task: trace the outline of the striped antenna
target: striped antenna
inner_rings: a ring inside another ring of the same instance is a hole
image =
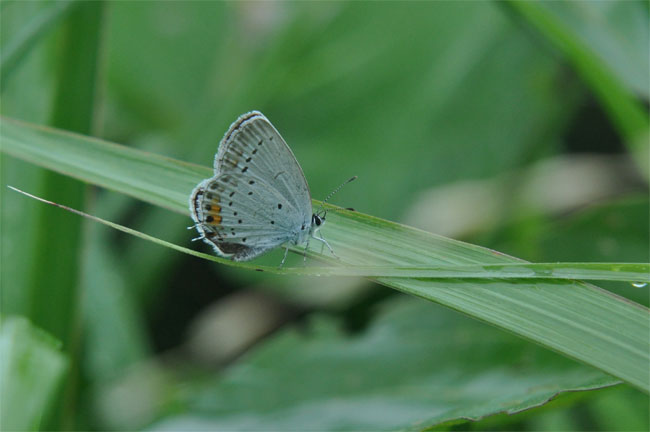
[[[335,194],[344,186],[358,178],[357,176],[354,176],[344,182],[340,185],[333,191],[323,200],[321,205],[319,209],[316,213],[317,214],[324,210],[324,204]],[[326,211],[325,210],[324,215],[328,212]]]

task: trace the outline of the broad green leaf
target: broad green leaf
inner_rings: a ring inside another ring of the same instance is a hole
[[[445,431],[461,429],[469,431],[508,430],[531,431],[546,431],[550,432],[563,431],[606,430],[612,432],[623,432],[648,430],[650,426],[647,416],[648,407],[650,400],[647,395],[639,392],[628,386],[614,386],[593,392],[578,392],[566,393],[538,408],[514,414],[501,414],[485,418],[475,423],[465,422],[461,427],[457,426],[461,421],[457,420],[436,425],[431,431]]]
[[[40,430],[41,420],[56,400],[56,391],[65,370],[67,361],[60,351],[61,343],[39,329],[31,325],[25,318],[12,316],[3,318],[0,334],[0,409],[0,430]]]
[[[551,279],[543,281],[490,279],[477,281],[469,279],[438,280],[404,277],[377,277],[378,282],[407,293],[439,303],[519,335],[627,381],[648,392],[650,347],[647,336],[649,329],[648,310],[586,283]],[[3,119],[0,138],[5,152],[90,182],[128,194],[148,202],[186,213],[186,201],[193,186],[210,173],[208,169],[137,151],[94,139]],[[516,259],[491,250],[441,237],[359,213],[332,212],[324,233],[343,262],[351,265],[430,266],[479,264],[484,265],[521,262]]]
[[[174,395],[168,405],[185,406],[184,414],[169,416],[150,426],[148,430],[403,430],[422,430],[450,420],[476,419],[502,412],[514,413],[541,405],[565,391],[589,390],[616,384],[617,380],[589,367],[584,366],[461,316],[413,299],[399,299],[385,305],[368,329],[357,335],[345,335],[331,318],[316,317],[304,331],[292,330],[284,331],[228,369],[219,377],[203,377],[192,381],[180,392],[160,392]]]

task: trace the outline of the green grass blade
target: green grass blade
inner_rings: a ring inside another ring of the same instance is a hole
[[[378,282],[404,292],[436,302],[521,336],[622,379],[647,392],[649,388],[650,345],[647,336],[650,329],[648,309],[586,283],[562,280],[490,279],[452,279],[436,280],[411,277],[377,277]],[[0,133],[4,152],[35,163],[176,211],[187,213],[187,197],[196,183],[210,174],[212,170],[89,138],[4,119]],[[453,240],[356,212],[332,212],[324,229],[324,234],[344,263],[357,266],[426,267],[517,264],[522,261],[485,248]]]
[[[3,118],[1,125],[2,151],[19,158],[82,181],[120,192],[149,203],[181,213],[188,213],[188,194],[196,184],[195,179],[211,176],[211,169],[140,151],[93,138],[9,119]]]
[[[32,279],[29,288],[32,292],[31,318],[35,324],[47,330],[63,342],[65,349],[69,349],[78,302],[78,265],[77,260],[80,255],[81,222],[62,219],[60,213],[39,209],[34,248]],[[96,99],[97,73],[103,6],[101,2],[77,4],[65,20],[63,44],[65,48],[60,55],[61,68],[57,83],[51,122],[56,127],[90,135],[93,125]],[[41,192],[58,200],[64,200],[79,208],[84,204],[85,186],[57,173],[45,172],[41,178]],[[49,292],[47,296],[43,295],[44,288]],[[52,225],[59,228],[53,231]],[[60,248],[65,243],[68,247]]]
[[[562,52],[578,73],[593,90],[623,137],[637,156],[637,162],[645,174],[649,174],[647,150],[647,140],[649,123],[647,110],[635,98],[632,92],[626,88],[610,68],[589,45],[583,42],[577,34],[575,29],[565,23],[558,17],[549,4],[543,2],[511,1],[510,6],[532,25],[558,49]],[[563,5],[558,3],[559,11],[563,8],[571,8],[573,4],[569,2]],[[649,70],[644,70],[644,74],[647,76]]]
[[[62,341],[64,350],[74,359],[79,358],[78,352],[81,348],[80,320],[81,308],[80,267],[79,260],[82,255],[82,221],[68,219],[52,209],[36,209],[37,218],[33,249],[31,278],[27,287],[30,292],[30,320]],[[50,124],[59,128],[92,135],[94,128],[98,88],[100,84],[98,70],[102,49],[102,31],[104,19],[104,3],[100,1],[76,3],[74,8],[67,14],[62,27],[62,49],[57,57],[57,80]],[[66,380],[59,406],[53,412],[53,418],[48,426],[56,425],[63,429],[73,429],[77,418],[79,371],[77,362],[73,362],[70,369],[70,379]],[[41,178],[41,193],[71,203],[79,207],[84,205],[86,186],[70,178],[53,172],[44,172]]]

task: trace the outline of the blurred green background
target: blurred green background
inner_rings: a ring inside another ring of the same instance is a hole
[[[352,174],[360,178],[337,193],[334,203],[534,261],[649,261],[648,193],[649,3],[594,1],[521,3],[507,2],[4,2],[0,3],[2,66],[2,115],[82,133],[209,167],[223,133],[241,113],[262,110],[286,139],[303,168],[314,198],[321,199]],[[369,429],[424,428],[494,430],[648,430],[648,396],[628,386],[561,395],[545,406],[511,415],[497,413],[517,410],[512,401],[536,375],[552,392],[570,387],[572,374],[589,368],[441,307],[359,280],[274,277],[238,271],[177,253],[41,205],[7,191],[8,184],[177,243],[190,245],[189,218],[48,172],[2,154],[2,347],[19,344],[40,373],[26,378],[31,386],[3,395],[3,409],[15,412],[14,429],[154,430],[207,429]],[[648,306],[648,289],[604,282],[603,287]],[[261,260],[274,265],[282,256],[274,252]],[[2,374],[15,373],[5,357]],[[33,400],[29,408],[11,400]],[[461,419],[488,416],[476,423]]]

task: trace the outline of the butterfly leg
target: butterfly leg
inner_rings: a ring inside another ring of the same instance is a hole
[[[322,236],[319,232],[317,232],[318,236],[313,236],[315,239],[320,241],[327,246],[329,250],[333,256],[340,259],[334,252],[332,248],[329,244]]]
[[[306,262],[308,247],[309,249],[309,242],[311,237],[308,237],[307,240],[304,251],[303,257],[304,257],[303,261],[304,263]]]
[[[286,246],[284,255],[279,267],[282,268],[286,260],[288,254],[289,248],[289,246]]]

